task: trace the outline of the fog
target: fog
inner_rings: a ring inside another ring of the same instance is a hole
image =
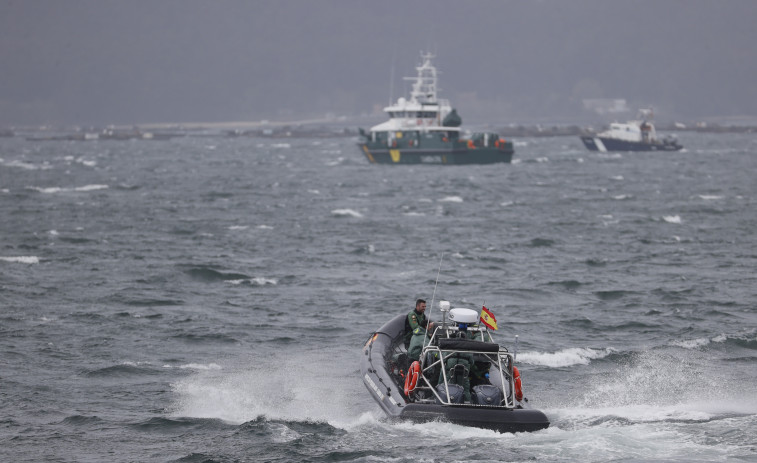
[[[0,125],[47,124],[129,124],[202,121],[287,120],[344,116],[349,120],[374,113],[408,90],[401,77],[414,75],[421,51],[433,51],[440,74],[440,96],[451,100],[467,121],[486,120],[496,123],[585,120],[595,115],[584,106],[589,99],[624,99],[630,111],[653,106],[658,119],[689,120],[757,115],[757,1],[642,0],[638,1],[576,0],[567,1],[353,0],[202,1],[184,0],[138,1],[0,0]]]

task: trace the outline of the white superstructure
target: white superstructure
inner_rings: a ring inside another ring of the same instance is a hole
[[[443,120],[452,110],[449,100],[437,98],[438,85],[438,72],[431,62],[435,55],[428,53],[421,53],[422,63],[416,67],[417,73],[416,77],[404,77],[405,80],[413,81],[409,100],[403,97],[398,98],[395,104],[385,107],[383,111],[389,115],[389,120],[371,128],[370,132],[375,136],[375,132],[390,132],[408,130],[416,130],[426,132],[432,131],[459,132],[459,127],[442,127]]]

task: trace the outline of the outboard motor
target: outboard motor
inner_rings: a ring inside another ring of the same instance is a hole
[[[503,399],[502,391],[498,387],[488,384],[490,385],[479,385],[472,388],[471,399],[471,403],[479,405],[491,405],[496,406],[500,405]]]
[[[464,390],[463,386],[456,384],[448,384],[448,387],[450,395],[448,402],[455,404],[459,404],[463,403],[464,399]],[[439,395],[442,399],[447,400],[447,394],[444,383],[440,383],[436,388]],[[437,397],[436,404],[442,404]]]

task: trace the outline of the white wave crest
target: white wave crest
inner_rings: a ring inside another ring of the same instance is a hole
[[[699,199],[700,198],[704,200],[718,200],[723,199],[723,196],[715,195],[699,195]]]
[[[448,196],[438,200],[438,202],[447,202],[462,203],[464,199],[459,196]]]
[[[191,364],[179,365],[178,368],[180,369],[203,370],[220,370],[221,366],[217,364],[213,363],[207,364],[203,364],[189,363]]]
[[[78,187],[74,188],[74,191],[91,191],[104,189],[108,189],[110,187],[107,185],[98,184],[95,184],[91,185],[87,185],[80,187]]]
[[[0,164],[4,165],[7,167],[24,169],[25,170],[47,170],[53,167],[47,164],[38,165],[18,160],[8,161],[10,162],[3,162],[0,158]]]
[[[248,283],[254,286],[277,285],[278,281],[276,279],[270,278],[258,277],[249,279],[245,279],[225,280],[224,282],[228,284],[234,285],[238,285]]]
[[[617,351],[612,348],[599,349],[587,348],[569,348],[554,353],[538,352],[526,352],[518,354],[518,360],[521,362],[536,365],[540,365],[555,368],[565,367],[577,365],[588,365],[592,360],[606,357]]]
[[[30,186],[26,187],[27,189],[47,194],[59,193],[68,192],[83,192],[99,190],[103,189],[107,189],[110,187],[108,185],[95,184],[91,185],[87,185],[79,187],[70,188],[54,187],[34,187]]]
[[[700,339],[686,340],[673,341],[669,344],[671,345],[688,349],[694,349],[710,344],[711,340],[707,338],[698,338]]]
[[[663,216],[662,218],[665,222],[670,223],[678,224],[682,223],[681,218],[681,217],[677,215],[674,215],[670,216]]]
[[[349,217],[362,218],[363,216],[362,214],[354,210],[350,209],[336,209],[331,211],[331,215],[337,217]]]
[[[18,263],[31,264],[35,264],[39,263],[39,258],[35,256],[19,256],[15,257],[0,257],[0,261],[13,262]]]

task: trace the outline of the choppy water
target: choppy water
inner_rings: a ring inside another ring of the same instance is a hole
[[[577,138],[516,140],[516,161],[511,165],[455,167],[368,166],[352,140],[273,140],[205,138],[120,142],[31,142],[20,138],[0,139],[0,461],[252,461],[364,462],[457,461],[757,461],[757,180],[757,136],[688,134],[680,137],[687,149],[677,153],[602,154],[586,152]],[[529,404],[545,411],[553,423],[547,431],[513,435],[438,423],[419,425],[387,422],[359,379],[359,350],[369,333],[395,314],[410,310],[415,297],[431,299],[442,253],[444,257],[435,298],[476,309],[484,302],[498,316],[500,342],[511,347],[516,334],[520,335],[519,361]]]

